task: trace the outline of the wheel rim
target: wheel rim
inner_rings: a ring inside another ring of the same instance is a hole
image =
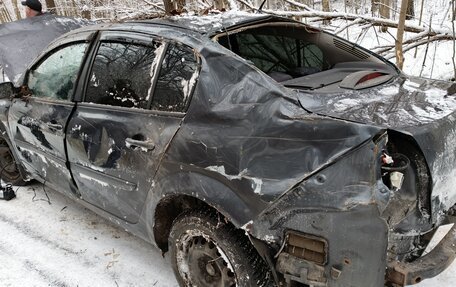
[[[11,151],[7,145],[3,142],[3,144],[0,148],[0,177],[3,178],[7,178],[11,180],[17,179],[20,175],[19,171],[15,162],[14,157]]]
[[[217,246],[213,240],[206,236],[199,235],[197,236],[184,235],[179,242],[178,251],[176,255],[179,273],[185,282],[186,286],[213,287],[233,287],[237,286],[235,274],[231,265],[223,251]]]

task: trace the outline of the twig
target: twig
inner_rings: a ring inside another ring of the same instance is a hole
[[[453,40],[453,36],[447,35],[435,35],[437,36],[429,37],[431,38],[421,40],[407,46],[407,48],[404,48],[403,51],[404,53],[412,49],[420,46],[425,44],[429,44],[436,41],[449,40]],[[394,53],[390,53],[385,56],[384,57],[384,58],[389,59],[391,59],[395,57]]]
[[[347,29],[347,31],[349,27],[360,23],[363,22],[363,19],[359,18],[351,22],[352,23],[347,24],[341,28],[340,28],[333,33],[336,34],[336,35],[341,33],[342,32]]]
[[[235,0],[237,1],[249,8],[249,9],[253,11],[257,11],[259,9],[255,7],[249,3],[243,0]]]
[[[303,9],[309,11],[315,11],[314,9],[309,7],[308,5],[301,3],[296,2],[291,0],[286,0],[284,1],[292,5]]]
[[[419,17],[419,24],[421,27],[423,12],[424,4],[424,0],[421,0],[420,16]],[[415,59],[417,55],[417,50],[419,49],[415,49],[414,56]]]
[[[429,40],[431,36],[430,35],[429,33],[428,37],[428,41],[426,45],[425,54],[423,60],[422,69],[421,67],[420,76],[421,78],[425,65],[426,59],[429,46]],[[432,21],[433,13],[431,13],[430,19],[429,23],[430,23],[429,27],[429,31],[431,31]]]
[[[154,7],[155,8],[159,9],[165,12],[165,9],[162,7],[154,3],[147,0],[144,0],[142,1],[149,5]]]

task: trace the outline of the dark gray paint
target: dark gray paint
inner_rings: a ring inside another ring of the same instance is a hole
[[[227,19],[217,16],[205,22],[202,36],[196,17],[176,22],[174,18],[143,23],[115,24],[81,29],[75,33],[90,34],[98,29],[119,31],[128,36],[128,30],[170,41],[176,39],[194,49],[201,59],[201,71],[188,111],[184,114],[105,107],[82,103],[91,55],[84,67],[74,97],[75,103],[65,127],[66,164],[72,180],[66,178],[73,194],[80,195],[81,203],[149,241],[154,242],[155,211],[158,203],[177,195],[187,195],[201,200],[225,215],[235,226],[244,228],[250,235],[267,243],[271,256],[278,251],[286,228],[327,238],[329,246],[329,263],[325,268],[328,273],[332,266],[342,270],[341,278],[330,281],[330,286],[383,286],[389,228],[384,214],[395,200],[394,195],[382,182],[380,173],[381,153],[386,147],[386,129],[396,129],[406,138],[413,136],[424,154],[432,175],[433,217],[425,219],[431,224],[438,224],[445,208],[453,204],[454,193],[446,189],[453,181],[455,150],[452,146],[454,130],[453,106],[447,105],[444,112],[424,119],[410,104],[412,99],[421,99],[426,106],[436,94],[423,92],[425,85],[408,94],[402,87],[404,81],[414,81],[400,76],[387,85],[367,90],[339,93],[301,93],[285,88],[206,36],[239,25],[235,21],[246,22],[249,18]],[[9,100],[0,100],[1,120],[10,138],[16,140],[14,136],[20,112],[12,110],[8,116]],[[156,149],[147,152],[129,149],[123,141],[139,132],[157,141]],[[22,126],[23,142],[40,144],[29,126]],[[39,176],[40,166],[32,163],[24,165],[32,177],[44,180]],[[426,82],[440,97],[449,84]],[[121,156],[111,157],[109,140],[113,140]],[[429,227],[415,224],[417,234],[427,232]],[[253,17],[250,22],[267,21],[270,17]],[[70,35],[56,42],[55,46],[71,41]],[[67,107],[55,105],[58,110],[68,112]],[[352,263],[349,267],[343,264],[345,257]],[[14,142],[17,154],[21,143]],[[349,104],[355,99],[356,105]]]

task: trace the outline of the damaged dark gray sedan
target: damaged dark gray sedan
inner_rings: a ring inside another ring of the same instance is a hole
[[[65,194],[169,253],[180,286],[405,286],[437,275],[453,261],[456,253],[456,227],[452,228],[436,248],[422,255],[438,226],[452,222],[456,197],[456,113],[455,86],[450,83],[407,77],[382,58],[345,40],[304,24],[277,17],[227,14],[203,17],[179,17],[94,26],[74,31],[51,44],[24,74],[21,88],[6,82],[0,86],[1,154],[1,179],[17,185],[33,178]]]

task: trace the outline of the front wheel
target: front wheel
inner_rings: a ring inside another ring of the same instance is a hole
[[[6,139],[0,137],[0,177],[3,181],[7,183],[11,183],[12,185],[21,186],[25,185],[27,181],[24,181],[11,149],[10,145]]]
[[[180,286],[191,287],[195,286],[202,287],[259,287],[274,286],[271,273],[242,231],[236,229],[230,223],[226,223],[223,217],[204,211],[189,211],[182,214],[174,221],[170,235],[169,241],[173,269]]]

